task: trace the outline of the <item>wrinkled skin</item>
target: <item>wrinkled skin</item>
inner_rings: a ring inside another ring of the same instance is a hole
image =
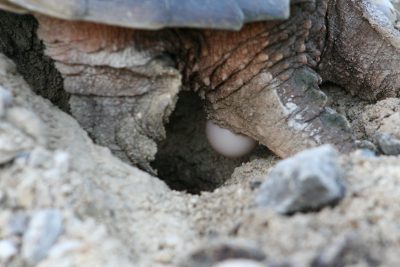
[[[64,89],[73,95],[70,100],[71,112],[96,141],[111,148],[117,155],[148,170],[156,152],[156,142],[166,137],[164,126],[174,108],[181,85],[197,92],[206,99],[206,108],[209,118],[226,128],[248,135],[266,146],[281,157],[286,157],[306,148],[326,143],[332,143],[345,152],[354,146],[351,130],[345,118],[326,107],[327,97],[318,87],[323,80],[337,83],[352,93],[369,100],[398,96],[400,87],[400,32],[386,19],[375,15],[374,6],[368,5],[369,1],[345,0],[326,0],[306,1],[293,1],[290,19],[283,21],[271,21],[248,24],[239,32],[210,30],[170,29],[155,31],[144,31],[90,23],[60,20],[40,15],[36,16],[40,25],[38,34],[46,46],[46,53],[56,61],[56,66],[64,78]]]

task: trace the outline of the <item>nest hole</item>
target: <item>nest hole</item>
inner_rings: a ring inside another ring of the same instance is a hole
[[[152,164],[153,168],[157,169],[159,178],[166,182],[171,189],[182,191],[195,194],[205,191],[212,191],[222,185],[229,179],[235,168],[248,161],[254,156],[264,152],[266,149],[262,147],[256,148],[254,152],[249,155],[239,158],[228,158],[218,154],[209,145],[205,134],[206,114],[204,111],[204,103],[196,93],[189,91],[181,91],[179,94],[179,99],[169,122],[166,126],[166,139],[158,144],[158,152],[155,160]]]
[[[260,146],[251,154],[241,158],[228,158],[218,154],[209,145],[205,134],[206,114],[204,110],[204,103],[196,93],[189,91],[180,91],[179,100],[169,122],[166,126],[166,139],[158,144],[158,152],[152,167],[158,171],[158,177],[164,181],[172,189],[197,194],[203,191],[212,191],[225,183],[231,176],[235,168],[255,157],[266,156],[270,153],[265,147]],[[36,93],[46,98],[66,112],[70,113],[69,101],[70,95],[64,91],[62,77],[55,67],[53,61],[44,54],[44,46],[36,35],[38,24],[35,18],[30,15],[17,15],[0,10],[0,16],[3,20],[0,24],[0,52],[14,60],[19,71]]]

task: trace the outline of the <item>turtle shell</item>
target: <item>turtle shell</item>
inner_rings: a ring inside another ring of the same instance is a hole
[[[153,29],[158,29],[166,27],[181,27],[202,28],[229,29],[236,30],[241,28],[244,23],[263,20],[285,19],[289,16],[290,4],[290,0],[56,0],[0,0],[0,8],[21,13],[35,12],[63,19],[89,21],[132,28]]]

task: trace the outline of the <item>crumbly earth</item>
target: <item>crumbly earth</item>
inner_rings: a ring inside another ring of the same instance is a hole
[[[271,211],[255,207],[253,200],[259,183],[266,179],[266,173],[278,160],[272,155],[254,159],[235,169],[230,180],[218,189],[198,195],[193,195],[171,190],[159,179],[128,165],[112,155],[108,149],[95,145],[74,119],[46,100],[35,94],[17,72],[13,63],[4,56],[0,56],[0,86],[12,93],[13,103],[9,104],[5,95],[1,95],[2,112],[0,122],[1,140],[8,140],[16,146],[11,150],[8,142],[0,142],[0,154],[3,161],[0,168],[0,266],[70,266],[184,266],[193,259],[193,252],[209,249],[212,244],[224,243],[242,246],[244,250],[252,248],[265,255],[263,262],[267,267],[271,264],[291,266],[399,266],[400,230],[398,225],[400,193],[400,157],[373,156],[360,150],[346,156],[341,156],[342,167],[346,172],[347,194],[344,200],[334,207],[327,207],[318,212],[285,216],[277,215]],[[377,124],[378,116],[367,118],[387,109],[394,113],[398,112],[393,105],[397,100],[385,100],[374,106],[360,105],[358,111],[367,110],[358,121],[365,126],[359,131],[366,135]],[[49,227],[54,221],[43,223],[35,228],[32,222],[41,214],[57,214],[62,222],[61,228]],[[52,235],[58,237],[48,244],[37,241]],[[40,239],[32,239],[32,232]]]

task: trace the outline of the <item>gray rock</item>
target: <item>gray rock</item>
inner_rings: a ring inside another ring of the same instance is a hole
[[[372,136],[375,140],[375,142],[381,152],[387,155],[400,155],[400,112],[394,112],[395,113],[391,114],[390,113],[379,121],[379,125]]]
[[[53,163],[53,159],[52,158],[53,156],[51,152],[41,147],[36,147],[38,148],[33,149],[29,155],[28,161],[28,165],[32,167],[48,169],[52,167]]]
[[[373,158],[377,157],[377,156],[376,152],[372,151],[368,149],[359,149],[355,151],[353,155],[358,157],[369,158]]]
[[[31,150],[35,145],[34,140],[22,132],[22,131],[11,124],[0,120],[0,164],[6,163],[14,159],[18,155],[23,152]]]
[[[7,236],[19,235],[23,235],[26,230],[28,226],[29,219],[28,215],[22,212],[15,212],[9,219],[6,225],[3,230],[4,234]]]
[[[46,210],[42,210],[34,214],[29,224],[28,229],[25,234],[23,238],[22,255],[25,260],[30,264],[34,264],[46,257],[50,249],[56,241],[63,229],[63,221],[61,213],[59,210],[51,209]]]
[[[373,153],[377,152],[378,150],[376,146],[371,142],[367,140],[359,140],[355,141],[355,144],[358,149],[364,150],[368,150]]]
[[[30,110],[20,107],[13,107],[7,110],[7,120],[19,129],[21,130],[41,145],[45,145],[45,131],[44,126],[42,122],[38,116]]]
[[[7,108],[11,107],[12,103],[12,96],[11,92],[4,88],[5,87],[0,86],[0,117],[2,117],[5,115]]]
[[[388,133],[378,133],[376,136],[376,141],[380,149],[384,154],[389,155],[399,155],[400,153],[400,140],[393,135]]]
[[[269,207],[281,214],[290,214],[301,211],[312,211],[337,202],[345,196],[345,186],[342,178],[343,174],[338,160],[339,156],[335,148],[330,145],[325,145],[320,147],[307,150],[280,162],[272,169],[267,178],[263,183],[257,193],[255,200],[258,206],[263,207]]]

